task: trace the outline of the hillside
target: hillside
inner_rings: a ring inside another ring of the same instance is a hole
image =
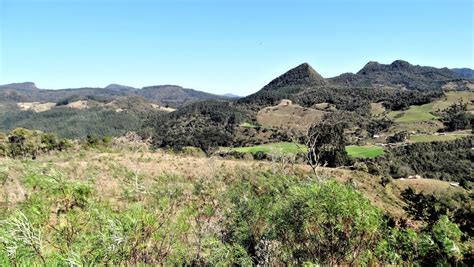
[[[108,85],[104,88],[82,88],[62,89],[52,90],[36,88],[35,83],[21,83],[17,84],[0,85],[0,102],[8,101],[15,102],[51,102],[60,103],[65,101],[92,100],[103,102],[109,102],[117,99],[121,97],[136,95],[141,96],[150,101],[160,103],[164,106],[169,105],[173,107],[178,107],[191,102],[203,100],[216,99],[229,99],[228,97],[207,93],[191,89],[188,89],[173,85],[164,85],[145,87],[141,89],[115,84]]]
[[[452,68],[454,69],[449,69],[453,72],[459,77],[463,79],[473,80],[474,78],[474,70],[469,68]]]
[[[20,90],[29,91],[33,91],[38,89],[35,84],[36,83],[30,82],[24,82],[22,83],[14,83],[2,85],[0,85],[0,89],[9,89]]]
[[[287,129],[296,129],[305,132],[312,124],[320,122],[324,116],[325,112],[316,109],[308,108],[304,108],[298,105],[293,104],[290,100],[283,100],[277,105],[264,108],[257,113],[257,122],[261,124],[264,127],[271,127]]]
[[[5,248],[16,247],[15,262],[25,266],[34,263],[49,265],[60,265],[66,262],[85,262],[99,265],[144,262],[155,265],[184,265],[196,262],[213,265],[224,262],[234,262],[250,265],[268,262],[258,257],[262,253],[268,254],[273,263],[297,263],[306,259],[326,261],[335,254],[342,255],[338,263],[361,262],[361,258],[352,256],[355,249],[360,249],[376,263],[397,264],[413,263],[414,259],[394,258],[390,255],[413,255],[412,246],[423,246],[422,240],[435,240],[426,253],[417,256],[416,262],[434,261],[433,254],[442,259],[446,253],[440,240],[449,240],[457,246],[469,246],[468,241],[460,238],[441,239],[438,235],[460,234],[470,226],[461,223],[469,218],[465,208],[472,202],[463,202],[468,195],[468,191],[445,182],[422,179],[414,181],[397,181],[383,185],[379,177],[362,172],[327,168],[320,168],[317,178],[307,165],[221,159],[172,153],[161,151],[150,152],[142,142],[100,148],[86,147],[44,155],[35,160],[0,158],[0,176],[3,188],[0,192],[0,210],[3,215],[0,227],[0,262],[7,263],[12,260]],[[440,212],[429,214],[433,229],[424,223],[425,217],[419,217],[417,202],[428,208],[445,207],[457,214],[454,223]],[[368,238],[346,245],[339,245],[325,253],[316,248],[302,247],[300,240],[314,239],[318,247],[325,248],[330,241],[339,244],[371,234]],[[469,252],[464,250],[458,253],[460,260],[469,258]],[[287,240],[284,233],[300,236],[298,240]],[[74,256],[69,260],[67,247],[75,248]],[[291,258],[280,254],[282,248],[291,252]],[[23,233],[29,233],[32,241],[24,242]],[[260,246],[269,241],[278,246]],[[316,234],[307,229],[320,229]]]
[[[221,144],[232,145],[258,144],[267,141],[286,141],[290,139],[287,132],[293,129],[306,130],[311,124],[321,121],[324,116],[342,116],[353,132],[350,140],[366,140],[376,133],[385,137],[403,130],[420,134],[430,134],[443,129],[443,114],[448,107],[459,100],[460,90],[465,91],[468,111],[472,110],[472,82],[458,78],[449,70],[413,65],[405,61],[398,60],[388,65],[370,62],[356,74],[344,74],[334,78],[325,79],[309,64],[303,63],[275,78],[255,94],[236,100],[174,85],[151,86],[140,89],[113,83],[104,88],[85,88],[54,90],[38,89],[34,83],[13,84],[0,86],[0,112],[3,116],[0,128],[6,131],[19,127],[38,127],[44,130],[64,132],[68,124],[81,125],[92,118],[95,111],[102,115],[91,120],[98,124],[104,123],[102,116],[110,112],[121,113],[113,115],[114,119],[104,124],[105,128],[114,130],[98,131],[97,134],[120,134],[131,128],[117,129],[121,124],[110,125],[122,116],[133,121],[137,131],[160,132],[175,136],[175,140],[156,135],[168,141],[159,140],[157,144],[179,147],[201,143],[183,133],[193,133],[198,129],[209,129],[205,124],[213,125],[213,133],[224,133]],[[283,99],[291,100],[292,106],[278,106]],[[390,129],[379,129],[375,124],[392,124]],[[240,127],[241,122],[256,126],[253,130]],[[78,135],[73,136],[68,132],[67,137],[85,137],[83,131],[77,131]],[[217,100],[224,103],[216,105],[200,101]],[[209,113],[207,105],[217,108],[217,112]],[[379,107],[377,116],[370,116],[375,107]],[[232,116],[226,116],[226,107],[230,107]],[[159,113],[175,111],[172,115],[159,115]],[[167,127],[157,126],[156,118]],[[441,103],[446,95],[450,101]],[[79,123],[77,119],[85,121]],[[152,128],[162,129],[157,131]]]

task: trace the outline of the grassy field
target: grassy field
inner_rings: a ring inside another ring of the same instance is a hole
[[[469,103],[474,100],[474,92],[468,91],[463,91],[461,92],[447,92],[445,98],[424,105],[416,106],[411,106],[408,110],[404,111],[393,111],[388,113],[388,117],[393,119],[399,123],[422,122],[435,120],[439,118],[431,113],[440,112],[447,108],[453,104],[461,100],[468,104],[468,110],[474,110],[474,105]],[[378,105],[372,104],[372,112],[377,112],[379,109]]]
[[[433,103],[423,105],[419,106],[411,106],[408,110],[404,111],[395,111],[388,113],[390,114],[387,115],[395,120],[395,122],[401,123],[416,122],[429,121],[437,119],[438,117],[431,114],[433,107]]]
[[[346,150],[350,157],[357,158],[375,158],[383,154],[385,150],[381,147],[377,146],[369,146],[371,145],[363,146],[358,146],[352,145],[346,147]]]
[[[240,127],[247,128],[257,128],[261,127],[247,122],[240,124]]]
[[[298,145],[294,143],[285,142],[276,143],[268,144],[246,147],[226,148],[226,150],[231,150],[243,153],[249,153],[254,154],[258,152],[269,154],[281,154],[286,155],[291,154],[295,154],[308,151],[304,145]],[[377,146],[357,146],[353,145],[351,146],[347,146],[346,150],[350,157],[357,158],[374,158],[384,153],[384,148]]]
[[[467,109],[472,111],[473,109],[474,111],[474,104],[472,104],[472,101],[474,101],[474,92],[470,91],[454,91],[452,92],[446,92],[446,98],[434,102],[433,109],[433,111],[441,111],[447,108],[451,105],[461,100],[465,103],[469,103]]]
[[[244,147],[230,148],[230,151],[231,150],[243,153],[249,153],[253,154],[258,152],[262,152],[268,154],[281,154],[285,155],[290,154],[294,154],[301,153],[302,151],[306,152],[307,148],[303,145],[298,145],[294,143],[286,142],[282,142],[278,143],[274,143],[254,146],[248,147]]]

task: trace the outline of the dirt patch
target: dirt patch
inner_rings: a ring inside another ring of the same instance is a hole
[[[159,110],[160,111],[168,112],[172,112],[176,110],[176,109],[171,108],[167,107],[165,107],[155,104],[151,104],[151,106],[155,109]]]
[[[313,124],[321,121],[325,113],[326,112],[310,108],[305,108],[293,103],[289,100],[282,100],[279,105],[264,108],[260,110],[257,114],[257,121],[265,127],[270,127],[288,129],[296,129],[305,131]]]
[[[55,107],[56,105],[56,103],[50,102],[43,103],[39,102],[20,102],[22,103],[17,103],[17,107],[22,110],[31,110],[35,112],[43,112],[51,109]]]
[[[386,111],[385,107],[384,107],[382,102],[378,102],[380,103],[371,103],[371,112],[373,116],[379,116],[385,113]]]
[[[85,109],[89,108],[88,101],[84,100],[81,100],[73,102],[67,104],[66,107],[72,108],[75,109]]]
[[[422,192],[428,194],[436,194],[443,193],[447,191],[453,191],[451,192],[462,191],[466,190],[458,186],[457,183],[432,179],[418,178],[420,179],[397,179],[393,181],[393,184],[400,192],[410,187],[414,189],[414,190],[418,192]]]
[[[337,109],[335,105],[330,103],[324,102],[322,103],[318,103],[313,105],[311,108],[324,111],[337,111]]]

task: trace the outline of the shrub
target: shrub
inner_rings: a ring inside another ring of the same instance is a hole
[[[288,263],[299,265],[308,262],[333,265],[361,263],[365,256],[369,256],[372,249],[376,246],[383,220],[381,211],[371,205],[369,201],[351,187],[338,184],[334,182],[328,182],[323,184],[312,184],[308,186],[297,186],[290,188],[288,195],[279,200],[276,205],[276,210],[272,218],[274,225],[276,240],[280,241]]]
[[[365,163],[361,162],[356,162],[354,165],[355,170],[366,172],[369,172],[368,166]]]
[[[32,131],[22,128],[17,128],[9,133],[8,135],[2,134],[0,136],[0,154],[5,156],[16,157],[24,157],[31,156],[34,158],[41,153],[46,153],[52,151],[61,151],[72,146],[71,142],[65,139],[58,138],[57,135],[50,133],[45,133],[38,131]]]

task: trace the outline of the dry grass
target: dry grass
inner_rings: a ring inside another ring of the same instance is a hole
[[[282,100],[281,103],[275,106],[269,107],[264,108],[257,113],[257,120],[262,126],[267,127],[296,129],[305,131],[309,127],[313,124],[321,121],[325,113],[324,111],[309,108],[305,108],[298,105],[294,104],[289,100]]]
[[[43,103],[39,102],[24,102],[20,103],[17,103],[17,107],[22,110],[31,110],[35,112],[43,112],[51,109],[55,107],[56,105],[56,103],[50,102]]]
[[[395,124],[388,130],[387,135],[392,135],[398,132],[405,131],[406,131],[410,133],[415,132],[413,133],[427,134],[431,134],[436,132],[444,127],[442,122],[438,121],[426,121],[422,122],[417,122],[401,123],[397,123]]]
[[[23,162],[19,160],[0,158],[0,165],[9,167],[9,175],[7,180],[4,184],[0,200],[3,205],[16,204],[27,196],[21,184],[21,180],[26,171],[27,166],[32,164],[40,169],[50,167],[57,169],[67,175],[68,179],[87,181],[92,182],[102,199],[118,207],[125,205],[122,201],[124,183],[134,183],[136,178],[142,188],[150,188],[162,177],[175,177],[172,183],[180,183],[180,187],[186,190],[191,190],[193,181],[200,179],[218,180],[214,177],[239,177],[238,172],[256,173],[262,171],[270,171],[303,177],[311,175],[311,169],[306,165],[247,160],[230,160],[217,157],[200,157],[180,155],[164,152],[139,152],[121,151],[106,153],[89,150],[89,151],[80,150],[76,153],[65,152],[52,155],[46,155],[34,161]],[[321,168],[320,175],[326,178],[333,177],[340,182],[353,184],[376,205],[391,214],[398,216],[403,215],[402,202],[379,184],[380,178],[363,172],[356,172],[340,169]],[[226,185],[222,183],[221,188],[225,191]]]
[[[466,190],[461,187],[451,185],[452,182],[431,179],[427,179],[421,178],[423,179],[407,179],[403,180],[399,179],[393,181],[392,185],[395,190],[401,192],[409,187],[413,188],[416,192],[422,192],[428,194],[444,194],[447,192],[460,192]]]
[[[433,105],[432,111],[437,112],[437,111],[441,111],[447,108],[451,105],[461,100],[465,103],[468,103],[468,108],[467,106],[468,111],[474,111],[474,92],[470,91],[453,91],[451,92],[446,92],[446,98],[441,100],[435,101]]]
[[[166,107],[155,104],[151,104],[151,107],[160,111],[168,112],[172,112],[176,110],[177,109],[169,108],[171,107]]]
[[[373,116],[379,116],[385,113],[386,111],[385,107],[384,107],[382,102],[378,102],[380,103],[371,103],[371,112]]]
[[[73,109],[77,109],[81,110],[82,109],[86,109],[90,107],[88,103],[88,101],[84,100],[78,100],[80,101],[75,101],[67,104],[66,107],[73,108]]]

